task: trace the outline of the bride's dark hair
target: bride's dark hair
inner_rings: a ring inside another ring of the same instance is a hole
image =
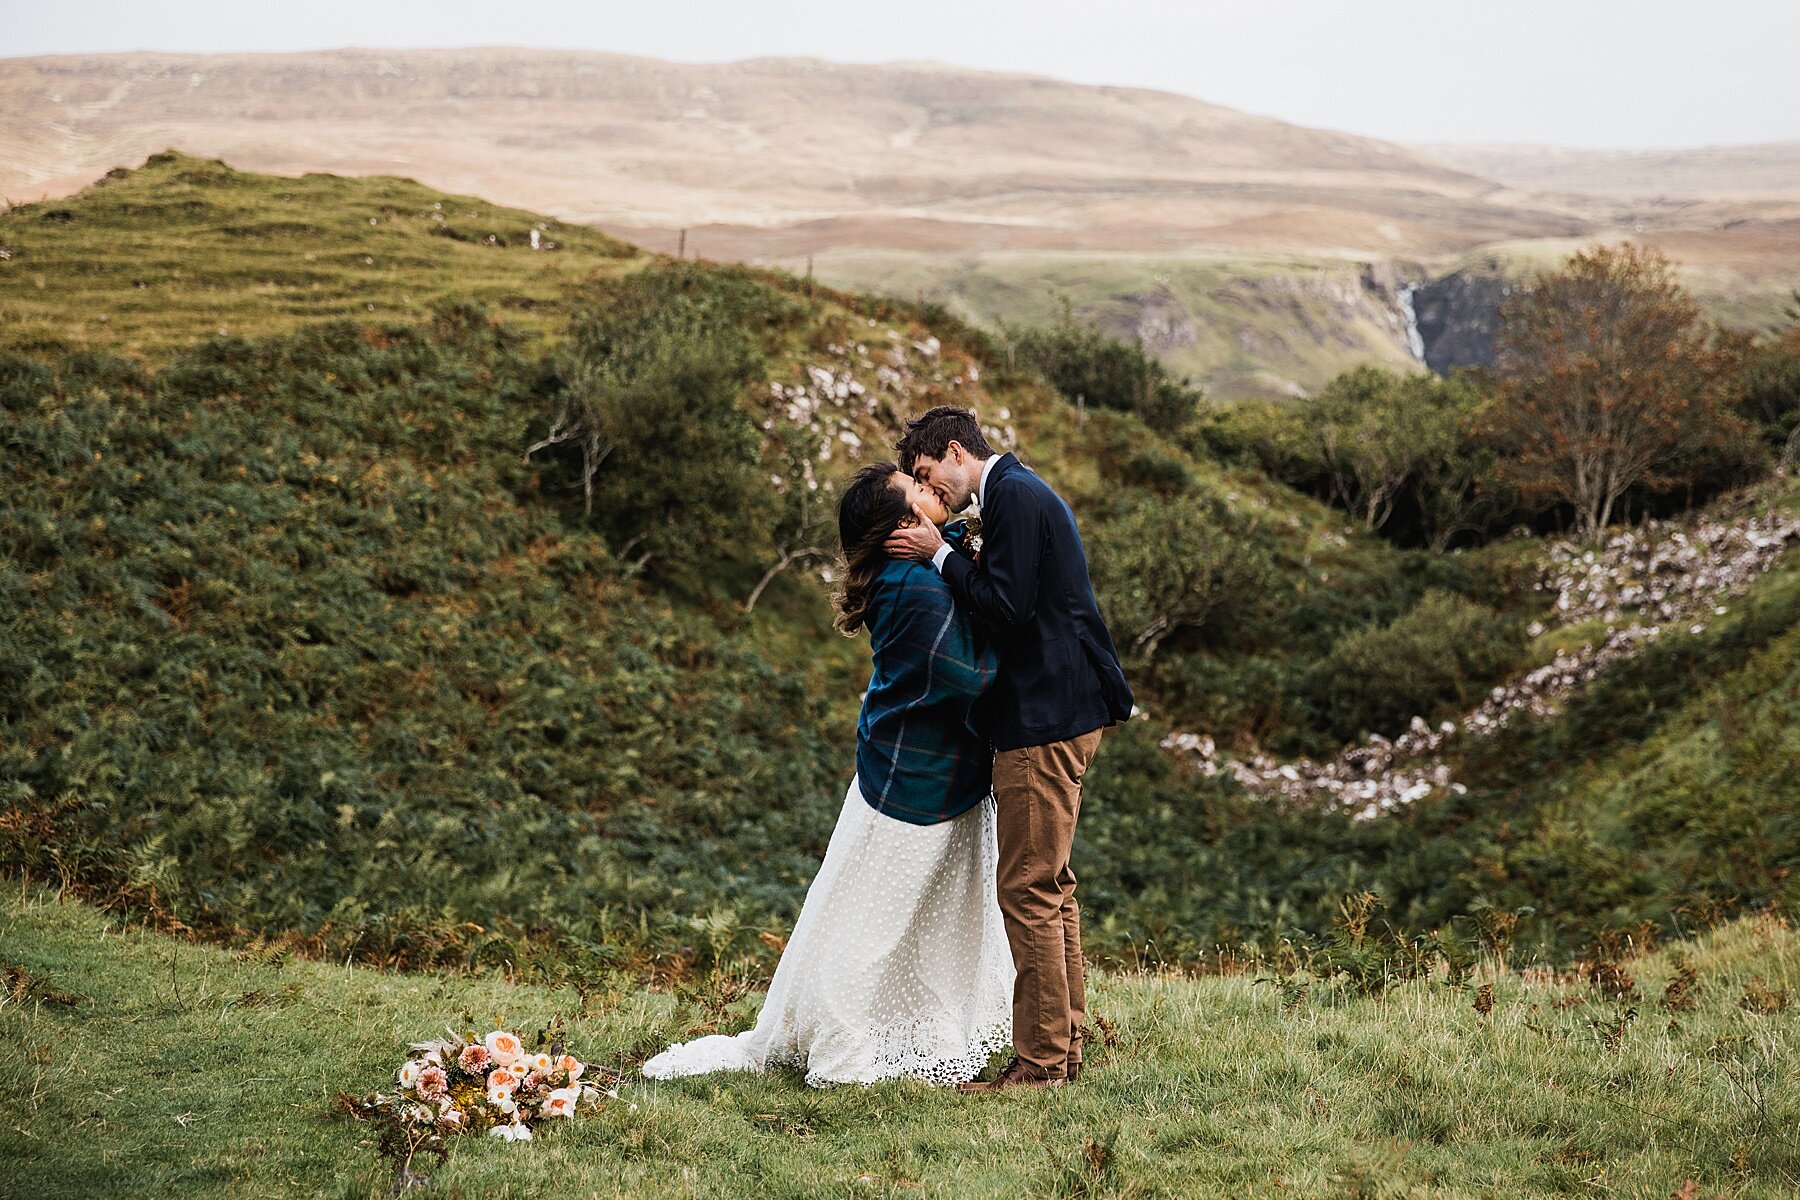
[[[842,585],[834,600],[839,611],[834,624],[844,635],[853,635],[863,626],[873,580],[889,559],[883,548],[887,537],[903,520],[913,515],[905,491],[894,483],[899,468],[893,462],[878,462],[861,467],[843,492],[838,509],[841,556],[838,569]]]

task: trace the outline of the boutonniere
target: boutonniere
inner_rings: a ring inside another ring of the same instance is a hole
[[[946,528],[946,533],[954,541],[958,543],[978,565],[983,544],[981,533],[982,528],[980,518],[972,516],[951,522]]]

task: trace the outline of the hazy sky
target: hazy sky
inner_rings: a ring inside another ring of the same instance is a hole
[[[270,51],[324,48],[501,45],[603,50],[698,62],[768,55],[807,55],[854,63],[926,59],[987,69],[1027,71],[1087,82],[1162,88],[1293,121],[1400,140],[1515,141],[1588,146],[1645,147],[1800,139],[1800,4],[1793,0],[1240,0],[892,0],[878,4],[854,0],[585,0],[164,0],[0,0],[0,56],[133,50]]]

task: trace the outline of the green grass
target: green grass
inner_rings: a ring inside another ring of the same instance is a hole
[[[0,263],[0,350],[44,351],[102,349],[162,362],[197,338],[220,332],[249,337],[285,332],[324,318],[352,316],[372,321],[425,320],[434,301],[452,296],[492,305],[527,335],[553,341],[562,333],[570,288],[646,265],[652,257],[590,228],[425,187],[407,178],[316,175],[286,178],[235,171],[224,163],[169,151],[154,156],[136,170],[118,169],[76,197],[17,206],[0,215],[0,245],[13,253]],[[558,248],[532,251],[528,236],[534,227]]]
[[[1753,919],[1624,964],[1641,995],[1623,1004],[1572,978],[1479,972],[1497,996],[1489,1017],[1439,975],[1368,1000],[1320,981],[1288,1012],[1280,991],[1247,975],[1199,978],[1112,974],[1096,980],[1093,1007],[1116,1031],[1080,1084],[1066,1091],[970,1098],[909,1083],[811,1091],[791,1072],[646,1084],[634,1065],[698,1019],[666,994],[616,993],[581,1013],[575,994],[481,978],[410,976],[191,946],[15,885],[0,903],[0,942],[11,993],[0,998],[0,1081],[9,1096],[0,1152],[34,1197],[380,1195],[389,1182],[364,1127],[329,1113],[333,1095],[382,1087],[406,1044],[468,1014],[530,1026],[559,1012],[569,1017],[572,1044],[590,1060],[627,1069],[618,1101],[523,1148],[469,1139],[433,1175],[427,1195],[841,1196],[1666,1197],[1692,1178],[1705,1196],[1785,1197],[1800,1186],[1796,1003],[1764,1015],[1739,1006],[1754,979],[1775,996],[1800,986],[1800,937],[1775,918]],[[1668,1011],[1663,989],[1684,955],[1697,972],[1693,1011]]]

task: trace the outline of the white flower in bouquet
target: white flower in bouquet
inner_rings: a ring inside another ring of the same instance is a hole
[[[397,1074],[397,1080],[400,1088],[410,1090],[417,1086],[420,1076],[426,1065],[422,1060],[412,1059],[404,1063]]]
[[[554,1069],[556,1060],[548,1053],[540,1051],[523,1056],[523,1062],[528,1070],[547,1073]]]
[[[509,1125],[496,1125],[490,1131],[490,1136],[511,1142],[532,1140],[532,1134],[529,1128],[521,1123],[515,1122]]]
[[[505,1115],[513,1115],[517,1110],[517,1105],[512,1096],[510,1089],[493,1089],[488,1092],[487,1099],[489,1105]]]
[[[555,1066],[557,1070],[565,1072],[569,1083],[573,1083],[580,1078],[586,1068],[575,1056],[565,1054],[556,1060]]]
[[[573,1117],[579,1096],[579,1088],[568,1087],[551,1091],[540,1109],[541,1115],[545,1117]]]

